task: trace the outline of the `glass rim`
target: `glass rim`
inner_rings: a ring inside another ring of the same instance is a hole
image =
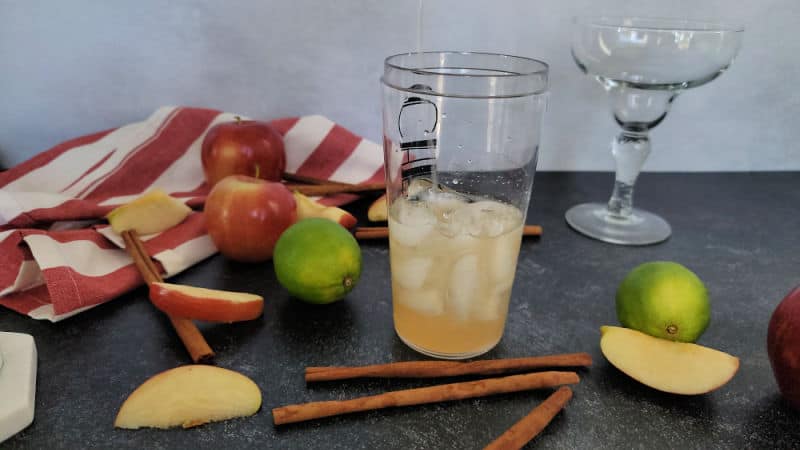
[[[441,76],[457,78],[478,78],[521,77],[545,74],[549,73],[549,65],[545,62],[534,58],[491,52],[455,51],[425,51],[421,52],[408,52],[395,54],[385,58],[384,63],[385,66],[397,70],[410,72],[421,75]],[[426,70],[425,68],[411,67],[401,64],[393,63],[392,60],[414,55],[463,55],[461,56],[475,55],[506,58],[531,64],[539,67],[538,69],[526,71],[519,71],[511,73],[494,73],[490,74],[470,73],[444,73],[432,70]]]
[[[616,16],[601,15],[597,16],[573,16],[573,23],[577,25],[608,28],[619,28],[631,30],[668,31],[683,31],[717,33],[740,33],[744,31],[744,26],[740,24],[713,21],[660,17],[626,16]]]

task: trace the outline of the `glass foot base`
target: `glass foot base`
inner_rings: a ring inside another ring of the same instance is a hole
[[[665,220],[658,216],[649,212],[634,208],[631,216],[623,219],[607,215],[607,205],[599,203],[588,203],[575,206],[568,210],[565,216],[567,223],[578,232],[598,240],[614,244],[625,245],[646,245],[658,243],[667,239],[671,234],[671,227]]]
[[[477,351],[464,353],[442,353],[428,350],[411,343],[398,333],[397,332],[398,337],[410,348],[422,354],[436,358],[452,360],[458,360],[467,359],[482,355],[486,353],[495,347],[499,343],[499,339],[491,345]]]

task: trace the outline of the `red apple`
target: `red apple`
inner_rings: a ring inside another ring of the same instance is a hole
[[[796,408],[800,410],[800,285],[785,297],[773,312],[768,328],[767,349],[774,374],[780,390],[786,400]]]
[[[253,294],[202,288],[190,286],[159,282],[150,284],[150,299],[156,307],[171,316],[205,321],[230,323],[239,321],[252,320],[260,316],[263,311],[263,297]]]
[[[220,252],[227,257],[236,261],[251,262],[265,261],[271,257],[276,242],[285,229],[297,220],[296,203],[292,194],[283,184],[241,175],[233,175],[225,178],[214,186],[206,200],[204,211],[208,233]]]
[[[254,121],[242,121],[237,116],[236,121],[216,124],[207,133],[203,141],[201,149],[202,165],[208,185],[213,186],[223,178],[230,175],[246,175],[271,181],[280,181],[286,165],[285,149],[281,135],[266,122]]]

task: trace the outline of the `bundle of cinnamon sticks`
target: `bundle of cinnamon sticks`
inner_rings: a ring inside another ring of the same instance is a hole
[[[490,449],[519,449],[536,436],[558,413],[572,397],[572,391],[567,385],[579,383],[579,376],[573,371],[544,371],[430,386],[421,388],[391,391],[382,394],[341,401],[325,401],[283,406],[272,410],[275,426],[349,413],[395,407],[465,399],[512,392],[555,387],[560,387],[526,416],[485,448]],[[584,353],[466,362],[432,361],[405,362],[355,367],[307,367],[305,373],[306,382],[328,381],[367,377],[388,378],[430,378],[466,375],[492,375],[513,372],[523,372],[541,368],[582,367],[592,366],[591,356]]]

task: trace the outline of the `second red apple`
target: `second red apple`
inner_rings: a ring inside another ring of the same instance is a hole
[[[286,187],[281,183],[269,182],[256,178],[238,175],[228,177],[216,184],[207,198],[204,211],[208,233],[221,253],[231,259],[244,262],[259,262],[271,258],[275,244],[283,231],[295,222],[297,218],[295,199]]]
[[[203,141],[201,151],[202,165],[208,185],[213,186],[225,177],[231,175],[246,175],[271,181],[280,181],[286,165],[286,158],[283,140],[280,134],[265,122],[247,120],[243,121],[237,117],[236,121],[215,124],[207,133]]]

